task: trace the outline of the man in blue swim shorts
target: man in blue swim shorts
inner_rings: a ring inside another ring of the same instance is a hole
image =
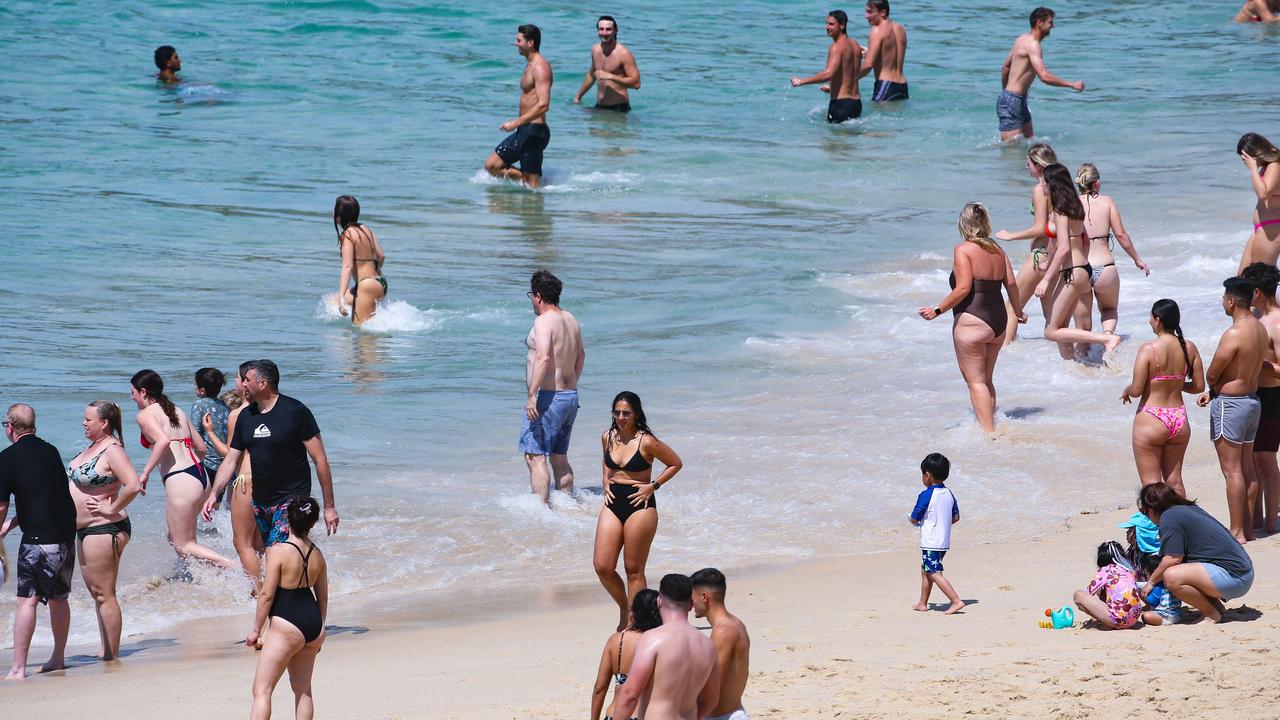
[[[1047,85],[1072,88],[1081,93],[1086,85],[1081,81],[1067,81],[1049,72],[1043,61],[1041,41],[1049,36],[1054,24],[1054,11],[1044,7],[1036,7],[1029,16],[1031,30],[1017,38],[1004,62],[1002,69],[1003,88],[996,105],[1001,143],[1021,136],[1031,138],[1034,134],[1031,117],[1027,104],[1027,98],[1031,84],[1037,77]]]
[[[532,275],[529,295],[536,317],[533,326],[525,341],[528,349],[526,373],[528,395],[519,443],[530,472],[531,491],[548,504],[553,475],[556,489],[568,492],[573,491],[573,473],[567,457],[569,442],[579,406],[577,388],[585,358],[580,328],[575,317],[559,306],[562,282],[548,270],[539,270]]]
[[[494,176],[519,181],[531,188],[538,188],[541,182],[543,153],[549,142],[550,132],[545,116],[549,108],[553,76],[550,64],[540,53],[540,29],[534,25],[521,25],[516,32],[515,45],[527,62],[520,81],[519,117],[503,123],[499,128],[511,134],[496,147],[484,164],[485,170]],[[519,169],[512,167],[519,162]]]

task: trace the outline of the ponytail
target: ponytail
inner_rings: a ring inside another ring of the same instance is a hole
[[[1176,326],[1171,330],[1178,340],[1183,351],[1186,368],[1185,376],[1191,379],[1193,371],[1191,362],[1189,358],[1189,354],[1183,332],[1180,326]]]
[[[131,384],[135,389],[145,392],[147,397],[156,401],[161,407],[172,427],[176,428],[181,425],[174,405],[163,392],[164,385],[160,376],[153,370],[146,369],[138,372],[131,378]]]
[[[1189,357],[1189,353],[1183,332],[1180,326],[1180,310],[1176,302],[1170,299],[1159,299],[1152,305],[1151,315],[1160,322],[1161,326],[1167,331],[1172,333],[1178,340],[1183,351],[1186,368],[1185,376],[1190,377],[1192,373],[1192,365]]]
[[[123,446],[124,440],[122,430],[121,412],[119,406],[113,403],[106,401],[98,400],[90,403],[89,406],[95,409],[98,419],[106,421],[111,429],[111,434],[117,437]]]

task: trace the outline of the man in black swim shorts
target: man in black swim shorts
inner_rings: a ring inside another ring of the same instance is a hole
[[[872,101],[879,102],[905,100],[909,98],[907,81],[903,72],[907,40],[905,27],[889,18],[889,0],[869,0],[866,5],[865,16],[871,28],[867,51],[863,59],[860,77],[874,71],[875,82]]]
[[[534,25],[522,25],[517,30],[515,44],[519,52],[526,60],[526,66],[520,81],[519,117],[501,124],[501,129],[511,133],[494,151],[485,162],[485,170],[494,176],[520,181],[532,189],[541,185],[543,153],[549,142],[550,130],[546,123],[546,114],[549,108],[553,78],[551,66],[540,53],[540,29]],[[518,163],[519,169],[512,167]]]
[[[613,17],[605,15],[597,20],[597,31],[600,41],[592,48],[592,60],[582,84],[574,99],[575,104],[580,103],[584,94],[599,80],[595,109],[627,113],[631,110],[628,91],[640,89],[640,76],[635,59],[627,48],[617,41],[618,25]]]
[[[826,34],[834,41],[828,52],[827,64],[823,71],[806,78],[791,78],[792,87],[825,82],[830,84],[821,88],[831,93],[827,117],[828,123],[841,123],[861,115],[862,105],[858,90],[858,80],[863,49],[847,35],[847,14],[840,10],[834,10],[826,17]]]

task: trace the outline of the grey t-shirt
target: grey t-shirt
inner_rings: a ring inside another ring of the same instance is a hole
[[[1212,516],[1197,505],[1177,505],[1169,508],[1161,513],[1159,528],[1162,555],[1182,556],[1185,562],[1211,563],[1223,568],[1233,577],[1239,578],[1253,570],[1251,558],[1225,527]]]

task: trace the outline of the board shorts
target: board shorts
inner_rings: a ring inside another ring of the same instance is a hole
[[[908,86],[905,82],[901,83],[884,80],[876,80],[872,100],[876,102],[896,101],[909,99]]]
[[[602,110],[613,111],[621,113],[628,113],[632,110],[629,101],[616,104],[608,105],[598,103],[593,107],[597,110]]]
[[[827,122],[834,124],[842,123],[848,120],[856,118],[860,116],[862,109],[862,103],[860,99],[847,98],[845,99],[830,99],[828,109]]]
[[[946,556],[947,550],[929,550],[921,548],[921,569],[927,574],[943,573],[944,569],[942,563],[942,559]]]
[[[19,548],[16,573],[17,596],[27,598],[35,597],[47,605],[50,600],[64,600],[69,596],[75,564],[75,543],[69,542],[54,544],[20,544]]]
[[[1232,600],[1242,597],[1250,590],[1254,580],[1254,574],[1253,570],[1248,571],[1244,576],[1234,577],[1225,569],[1213,563],[1200,562],[1224,601]]]
[[[1018,130],[1031,123],[1032,119],[1027,102],[1027,96],[1014,93],[1004,89],[997,99],[996,110],[999,123],[999,130],[1003,132]]]
[[[256,523],[262,538],[264,547],[269,547],[287,540],[289,533],[287,510],[288,502],[271,506],[261,505],[253,501],[252,506]]]
[[[519,448],[522,453],[533,455],[566,455],[568,449],[573,426],[579,407],[578,394],[576,390],[539,391],[536,403],[538,414],[537,420],[529,420],[526,414],[523,420],[519,442]]]
[[[1212,400],[1209,406],[1210,414],[1210,439],[1215,442],[1220,438],[1234,444],[1247,444],[1255,441],[1259,425],[1261,410],[1261,402],[1256,394],[1248,395],[1219,395]]]
[[[548,125],[544,123],[531,123],[520,126],[493,150],[508,168],[518,163],[521,173],[542,176],[543,153],[549,142],[550,132]]]

